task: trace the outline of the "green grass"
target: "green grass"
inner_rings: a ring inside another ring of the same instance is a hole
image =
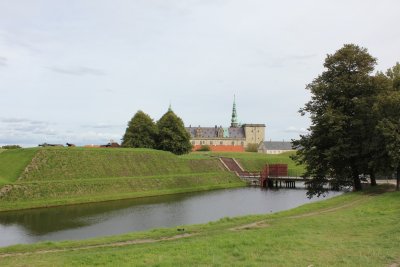
[[[289,158],[290,154],[270,155],[255,153],[192,153],[182,156],[177,156],[167,152],[147,149],[63,148],[45,148],[19,149],[5,151],[0,154],[0,185],[4,188],[0,190],[0,211],[28,208],[110,200],[197,191],[242,186],[246,184],[223,167],[217,156],[233,157],[237,159],[246,170],[253,171],[260,171],[266,163],[288,163],[291,174],[299,174],[303,170],[301,166],[295,166],[293,161]]]
[[[47,242],[30,245],[20,245],[0,249],[0,253],[32,253],[30,254],[14,254],[8,257],[0,258],[0,266],[91,266],[95,265],[122,266],[225,266],[229,265],[242,266],[386,266],[400,262],[400,229],[398,225],[400,218],[400,191],[381,194],[372,194],[352,193],[324,201],[310,204],[288,211],[273,214],[220,219],[222,220],[201,225],[185,226],[185,232],[193,235],[185,238],[140,244],[113,246],[117,242],[131,240],[156,239],[170,237],[177,234],[176,228],[163,229],[81,241]],[[259,227],[244,227],[233,231],[232,228],[260,221],[264,223]],[[36,252],[63,248],[63,251],[42,254]],[[105,245],[109,246],[88,248],[89,245]]]
[[[146,149],[75,148],[36,148],[34,149],[21,149],[4,152],[0,154],[0,174],[5,185],[0,193],[0,211],[39,207],[82,203],[168,194],[244,186],[244,182],[224,168],[217,158],[192,159],[177,156],[168,152]]]
[[[29,149],[20,149],[0,150],[0,186],[4,184],[11,183],[15,181],[18,178],[25,168],[31,161],[38,149],[34,148]]]
[[[71,204],[94,202],[141,197],[162,195],[198,191],[209,190],[245,186],[244,182],[240,180],[232,173],[214,172],[216,173],[209,173],[177,174],[172,175],[135,177],[121,177],[90,179],[74,179],[50,181],[39,181],[14,183],[10,192],[3,197],[0,206],[0,211],[39,207],[44,207]]]
[[[245,170],[253,172],[257,172],[261,171],[264,167],[266,163],[272,164],[277,163],[288,164],[289,175],[294,176],[301,176],[304,172],[304,166],[299,166],[289,157],[296,152],[288,152],[280,154],[268,154],[249,152],[194,152],[182,157],[193,159],[198,159],[216,156],[228,157],[235,158],[242,166]]]
[[[29,172],[22,174],[21,179],[25,181],[50,180],[102,178],[144,176],[178,174],[200,173],[224,171],[223,166],[215,159],[207,159],[201,160],[189,159],[178,157],[168,152],[146,149],[139,149],[77,148],[54,148],[39,150],[29,167]]]

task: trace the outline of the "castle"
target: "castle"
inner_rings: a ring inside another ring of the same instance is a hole
[[[234,97],[230,127],[215,126],[213,127],[186,127],[186,129],[190,134],[191,138],[190,141],[193,146],[193,150],[197,150],[206,145],[209,146],[211,151],[231,151],[240,152],[245,150],[249,144],[253,144],[258,145],[264,141],[265,135],[265,124],[248,124],[238,125],[235,99]]]

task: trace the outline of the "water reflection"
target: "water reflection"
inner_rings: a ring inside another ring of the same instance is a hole
[[[305,194],[305,190],[281,189],[276,191],[250,187],[244,188],[222,190],[136,199],[50,208],[0,213],[0,246],[22,243],[31,243],[44,240],[82,239],[92,237],[118,234],[160,227],[168,227],[186,224],[203,223],[219,219],[223,217],[274,212],[292,208],[318,199],[308,200]],[[327,197],[331,197],[341,193],[333,192]]]

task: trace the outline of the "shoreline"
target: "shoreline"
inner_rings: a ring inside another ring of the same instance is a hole
[[[15,212],[26,210],[43,209],[47,208],[51,208],[65,206],[70,206],[90,204],[97,203],[117,201],[123,200],[136,199],[151,197],[165,196],[167,195],[182,194],[194,192],[212,191],[214,190],[244,187],[248,186],[247,184],[238,182],[239,183],[231,184],[216,185],[208,187],[209,186],[190,188],[180,190],[178,189],[174,189],[162,191],[150,192],[149,194],[143,193],[145,194],[138,193],[136,192],[131,194],[126,192],[127,195],[131,195],[133,196],[119,197],[114,197],[104,199],[83,201],[75,202],[74,201],[62,204],[39,204],[36,206],[18,208],[4,209],[2,210],[0,205],[0,213]]]
[[[395,211],[400,210],[399,192],[392,192],[393,186],[379,186],[376,191],[349,193],[326,200],[303,205],[296,208],[271,214],[228,217],[209,223],[157,229],[114,236],[75,241],[46,242],[24,245],[17,245],[0,248],[0,262],[6,266],[34,265],[39,263],[44,266],[51,266],[57,263],[67,262],[72,265],[89,266],[97,264],[104,265],[118,265],[122,264],[147,265],[193,264],[208,265],[234,261],[240,265],[284,265],[288,266],[331,265],[381,266],[400,263],[400,254],[397,249],[399,229],[391,222],[400,220],[400,214]],[[178,231],[184,228],[184,234]],[[376,227],[376,220],[381,224]],[[356,225],[357,231],[353,232]]]

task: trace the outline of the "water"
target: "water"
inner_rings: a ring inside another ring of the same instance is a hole
[[[39,209],[0,213],[0,246],[5,246],[24,243],[34,243],[40,241],[72,240],[120,234],[135,231],[139,231],[154,228],[177,226],[187,224],[204,223],[226,217],[255,214],[270,213],[293,208],[303,204],[316,201],[321,199],[314,198],[310,200],[305,195],[306,191],[301,189],[289,189],[269,190],[251,187],[230,189],[155,197],[98,203]],[[340,194],[340,192],[331,192],[326,198]]]

